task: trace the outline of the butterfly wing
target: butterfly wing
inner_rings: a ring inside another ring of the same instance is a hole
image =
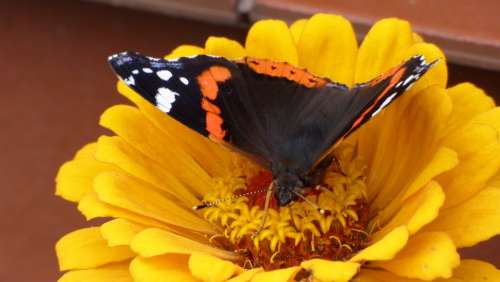
[[[269,165],[268,153],[262,139],[263,134],[258,121],[258,113],[254,111],[255,107],[252,103],[252,99],[248,99],[247,83],[242,76],[237,64],[220,57],[202,55],[168,60],[148,57],[136,52],[124,52],[109,57],[108,61],[120,79],[160,110],[192,129],[205,136],[227,145],[251,157],[257,162],[265,166]]]
[[[334,112],[341,111],[335,117],[336,125],[332,127],[320,150],[324,150],[316,161],[317,164],[330,153],[336,143],[340,142],[373,117],[379,113],[396,99],[408,90],[419,78],[425,74],[430,67],[438,61],[426,63],[425,58],[418,55],[411,58],[378,77],[366,83],[356,84],[347,94],[342,92],[342,95],[348,95],[349,97],[342,107],[335,109]]]
[[[333,147],[378,113],[406,91],[417,80],[425,73],[432,64],[427,64],[422,56],[415,56],[381,76],[369,82],[356,85],[351,89],[343,85],[318,78],[307,73],[303,74],[301,80],[290,76],[290,70],[300,71],[299,69],[286,67],[279,64],[267,62],[259,62],[267,67],[255,66],[247,60],[246,64],[238,64],[247,85],[247,94],[239,99],[252,99],[253,110],[258,113],[258,119],[262,129],[261,134],[265,137],[263,141],[267,147],[267,153],[273,165],[272,169],[275,175],[281,172],[289,172],[296,175],[303,176],[311,172],[330,152]],[[281,68],[282,72],[276,72]]]
[[[305,71],[286,64],[248,58],[240,62],[229,61],[223,58],[202,55],[169,60],[150,58],[131,51],[109,57],[110,64],[121,79],[141,95],[161,110],[187,126],[203,135],[222,142],[252,157],[260,163],[275,171],[287,171],[299,175],[304,175],[320,160],[325,157],[334,144],[347,136],[389,104],[400,95],[429,68],[422,57],[416,56],[379,78],[368,83],[357,85],[350,90],[345,86],[311,75]]]
[[[348,128],[343,137],[346,137],[363,124],[369,120],[394,101],[398,97],[413,86],[416,81],[427,72],[427,71],[436,61],[427,64],[423,56],[415,56],[395,67],[384,74],[367,83],[355,85],[349,94],[354,96],[353,103],[353,110],[348,123]]]

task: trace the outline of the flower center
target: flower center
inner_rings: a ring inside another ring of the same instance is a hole
[[[272,181],[272,176],[269,172],[261,171],[249,177],[234,177],[217,181],[217,188],[203,198],[206,203],[211,203],[204,213],[204,217],[209,221],[221,227],[221,233],[211,237],[210,241],[214,246],[239,253],[241,257],[240,265],[249,268],[261,266],[267,270],[299,265],[304,259],[321,258],[332,260],[345,260],[367,245],[369,237],[367,230],[369,219],[369,211],[366,199],[366,191],[364,167],[356,157],[353,148],[349,146],[342,146],[334,152],[336,159],[328,169],[322,182],[318,187],[308,188],[303,191],[308,201],[299,200],[281,208],[273,198],[265,215],[264,205],[267,188]],[[321,213],[317,206],[326,212]]]

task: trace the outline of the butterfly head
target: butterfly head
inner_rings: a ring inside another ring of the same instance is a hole
[[[292,173],[286,172],[278,175],[275,181],[276,185],[274,192],[275,197],[277,200],[279,206],[284,206],[296,200],[297,200],[297,194],[303,189],[304,185],[303,181],[296,175]]]
[[[284,206],[296,200],[297,200],[298,195],[305,185],[305,184],[299,174],[289,170],[289,166],[279,162],[271,164],[271,169],[273,176],[275,185],[274,186],[274,195],[277,201],[279,206]]]

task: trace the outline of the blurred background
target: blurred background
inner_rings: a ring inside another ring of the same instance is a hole
[[[0,5],[0,120],[1,124],[0,147],[0,174],[2,181],[0,188],[0,281],[55,281],[59,275],[53,247],[58,238],[70,231],[93,223],[86,223],[73,204],[53,196],[55,175],[60,165],[71,158],[77,149],[106,132],[98,126],[99,115],[109,106],[127,101],[115,92],[115,78],[106,63],[107,56],[118,51],[135,50],[154,56],[162,56],[179,44],[203,45],[207,35],[226,36],[243,42],[248,24],[260,18],[281,18],[289,21],[320,11],[342,14],[352,21],[360,39],[373,22],[382,17],[395,16],[409,19],[426,40],[440,45],[449,57],[450,86],[462,81],[471,81],[500,101],[500,21],[498,14],[500,3],[496,0],[469,1],[463,0],[426,1],[422,0],[312,1],[285,1],[273,0],[263,1],[227,0],[211,1],[193,0],[181,1],[159,0],[102,0],[95,2],[68,0],[39,1],[33,0],[1,0]],[[490,241],[462,251],[462,256],[481,258],[500,267],[500,236]]]

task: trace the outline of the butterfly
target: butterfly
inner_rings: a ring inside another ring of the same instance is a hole
[[[332,148],[381,111],[412,86],[436,62],[426,63],[424,56],[414,56],[375,79],[349,87],[312,74],[306,70],[286,63],[247,57],[240,60],[229,60],[222,57],[199,55],[168,60],[145,56],[135,52],[123,52],[109,57],[108,61],[120,79],[161,111],[202,135],[228,146],[252,159],[273,173],[272,192],[279,206],[284,206],[302,197],[302,191],[308,187],[313,187],[319,184],[327,167],[333,162]]]

